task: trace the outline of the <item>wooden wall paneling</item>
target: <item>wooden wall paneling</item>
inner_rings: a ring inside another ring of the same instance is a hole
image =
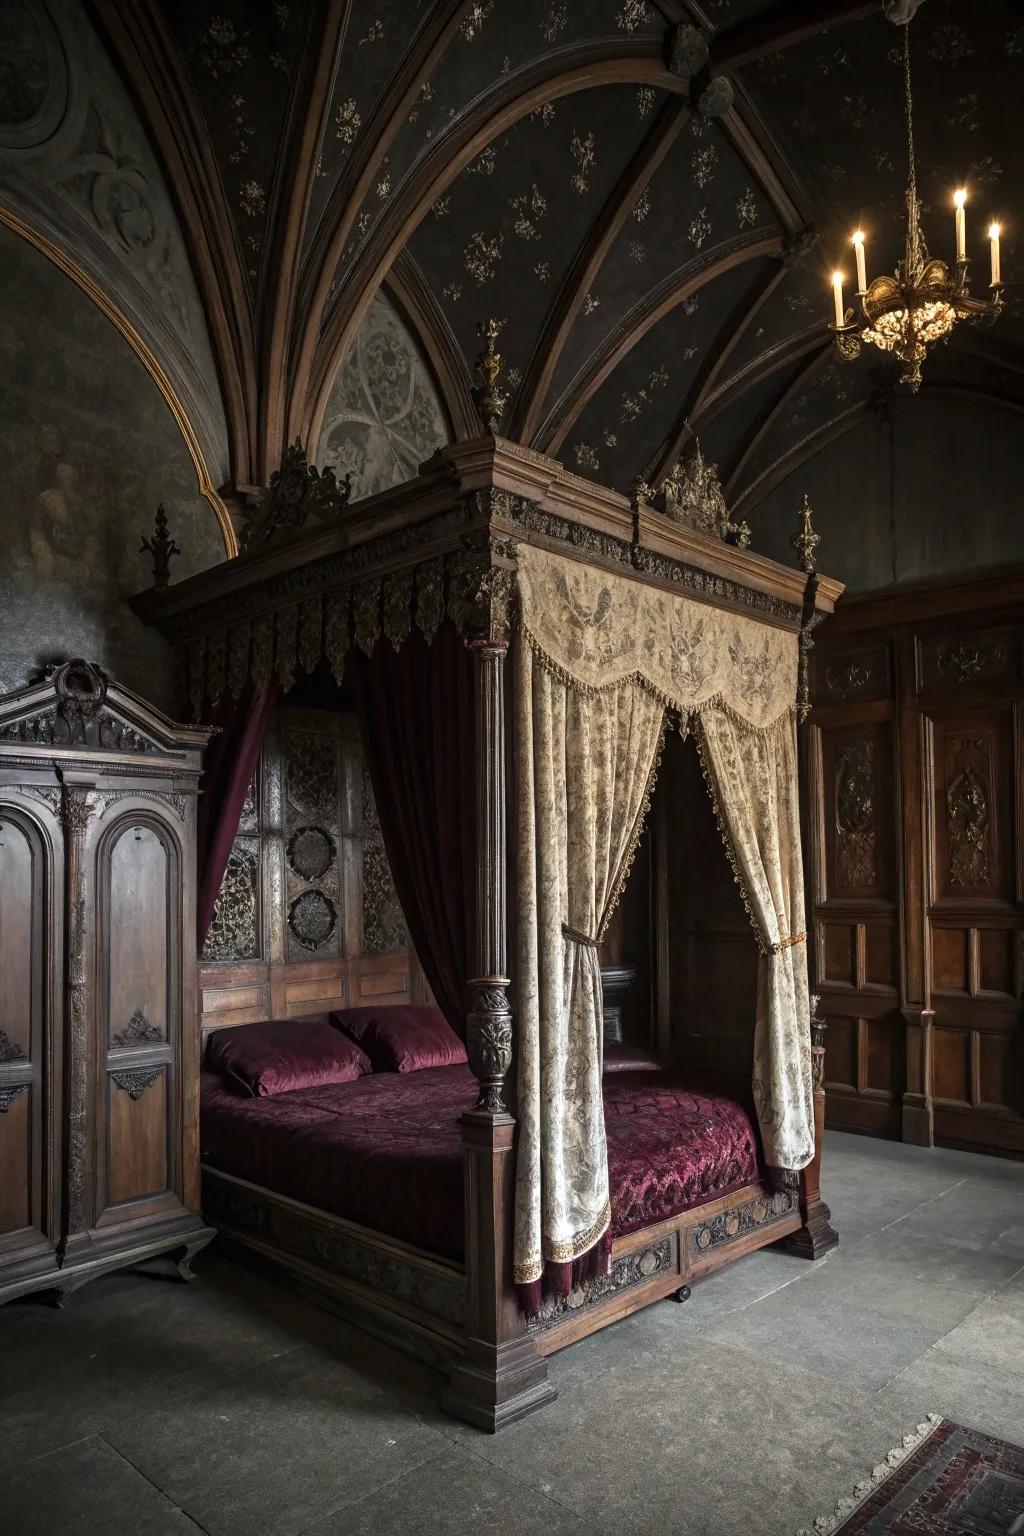
[[[888,691],[894,731],[894,846],[900,855],[897,886],[898,1002],[906,1033],[902,1062],[890,1054],[895,1034],[884,1037],[875,1018],[853,1005],[861,983],[871,990],[892,967],[891,936],[872,918],[850,932],[858,913],[828,898],[815,914],[815,966],[835,1026],[829,1041],[829,1122],[850,1124],[853,1103],[889,1073],[894,1093],[903,1074],[902,1124],[890,1133],[929,1146],[935,1141],[1018,1156],[1024,1154],[1024,1046],[1020,1006],[1024,987],[1024,796],[1021,712],[1024,701],[1024,641],[1016,571],[1005,575],[847,602],[822,630],[815,652],[814,728],[820,739],[850,720],[849,710],[859,701],[864,713]],[[807,856],[816,882],[829,874],[824,746],[818,771],[812,758],[805,775],[815,832]]]
[[[719,832],[694,743],[672,732],[666,741],[653,807],[652,831],[654,880],[656,997],[655,1042],[660,1053],[694,1071],[749,1081],[757,987],[757,944]]]
[[[826,1122],[832,1126],[890,1136],[898,1134],[904,1075],[903,979],[900,964],[901,906],[901,863],[896,810],[900,766],[893,693],[894,669],[890,636],[873,634],[857,644],[815,654],[812,681],[815,706],[804,756],[809,901],[812,933],[811,970],[829,1028],[826,1053]]]

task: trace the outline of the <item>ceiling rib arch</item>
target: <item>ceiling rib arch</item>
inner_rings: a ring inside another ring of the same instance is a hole
[[[518,408],[513,412],[508,435],[527,444],[538,430],[544,405],[566,341],[586,295],[593,286],[608,253],[640,195],[691,117],[688,102],[681,96],[667,102],[592,225],[591,230],[549,312],[532,359],[526,371]]]
[[[308,311],[298,348],[292,387],[291,432],[315,437],[325,408],[328,383],[373,295],[394,260],[432,204],[492,140],[529,113],[559,99],[604,84],[638,84],[674,94],[685,93],[688,83],[667,69],[654,49],[642,42],[624,54],[622,39],[612,39],[574,49],[569,56],[572,67],[566,69],[566,55],[534,62],[481,101],[412,170],[354,260],[337,303],[321,328],[319,314]],[[331,283],[320,276],[325,298]]]
[[[588,402],[621,361],[653,326],[678,305],[736,266],[773,254],[782,249],[783,235],[758,233],[750,236],[741,236],[718,248],[719,254],[711,260],[696,260],[689,263],[639,301],[595,352],[570,386],[552,407],[537,433],[533,446],[553,455],[557,453]]]

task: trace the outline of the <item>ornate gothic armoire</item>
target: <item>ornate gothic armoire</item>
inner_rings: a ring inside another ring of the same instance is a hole
[[[0,1301],[50,1288],[61,1296],[99,1274],[165,1252],[176,1255],[183,1278],[190,1278],[189,1258],[213,1236],[199,1214],[198,1095],[199,1042],[195,942],[196,796],[206,729],[179,726],[80,659],[57,666],[45,681],[0,698]]]

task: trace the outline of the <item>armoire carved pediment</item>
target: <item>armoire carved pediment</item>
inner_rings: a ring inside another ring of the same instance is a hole
[[[175,755],[181,750],[172,745],[172,734],[179,729],[163,714],[108,677],[100,668],[78,657],[49,668],[44,679],[0,697],[0,742],[59,748],[84,748],[121,753]]]

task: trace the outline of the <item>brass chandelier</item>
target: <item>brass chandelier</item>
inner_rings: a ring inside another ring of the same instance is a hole
[[[859,228],[852,237],[856,263],[858,309],[844,307],[842,272],[832,274],[835,321],[830,325],[837,354],[846,362],[859,356],[864,341],[893,355],[901,363],[900,380],[914,394],[921,384],[921,367],[931,344],[947,339],[959,319],[992,324],[1002,309],[1000,259],[1000,225],[993,222],[989,228],[991,275],[988,300],[969,295],[966,244],[965,188],[954,193],[956,248],[955,268],[929,256],[921,229],[914,146],[908,21],[904,26],[903,52],[909,173],[906,192],[907,226],[905,253],[893,276],[880,276],[867,284],[865,234]]]

